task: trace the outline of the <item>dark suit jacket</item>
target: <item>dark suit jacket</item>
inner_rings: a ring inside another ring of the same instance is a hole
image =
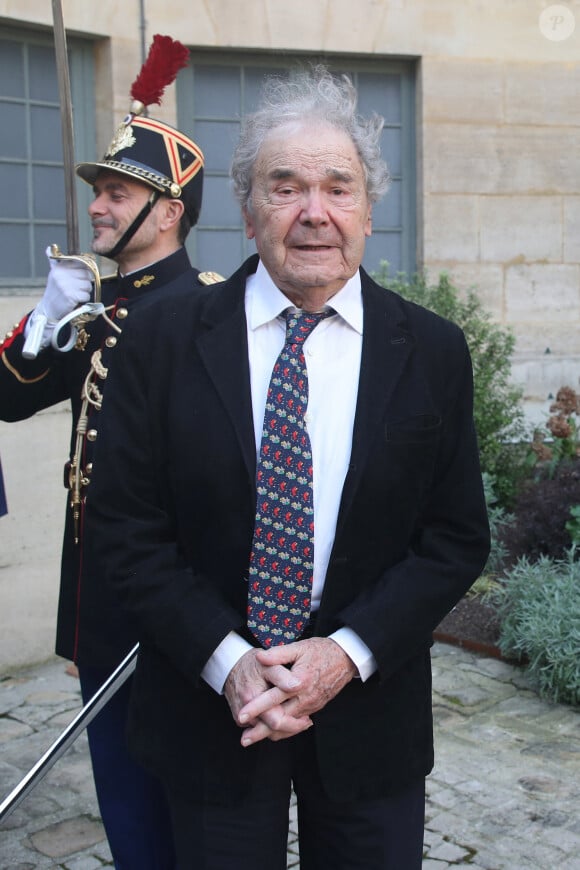
[[[257,258],[251,258],[232,278],[208,292],[174,296],[135,315],[123,339],[102,421],[87,512],[111,579],[139,627],[141,648],[133,692],[131,742],[139,758],[172,786],[195,795],[222,801],[243,791],[251,765],[260,759],[260,745],[243,750],[225,699],[211,690],[199,676],[208,658],[230,629],[244,632],[248,565],[255,505],[255,446],[251,410],[244,301],[245,276],[256,269]],[[351,460],[342,495],[335,538],[315,632],[324,637],[342,625],[350,626],[374,652],[379,671],[365,683],[355,679],[314,718],[321,775],[330,793],[339,798],[383,795],[430,771],[433,761],[430,649],[433,629],[475,580],[487,559],[489,537],[472,415],[472,378],[469,354],[461,331],[454,325],[378,286],[361,270],[364,311],[363,348]]]

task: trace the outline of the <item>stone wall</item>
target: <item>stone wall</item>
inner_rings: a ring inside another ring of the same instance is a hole
[[[514,378],[523,384],[528,405],[545,410],[547,397],[565,383],[578,388],[580,371],[580,197],[580,63],[536,63],[427,59],[423,61],[424,261],[431,271],[446,269],[461,286],[476,285],[491,316],[514,330],[517,339]]]
[[[0,421],[0,452],[9,513],[0,518],[0,673],[16,666],[45,659],[53,652],[60,571],[60,552],[67,498],[63,483],[63,467],[66,460],[70,437],[71,415],[66,403],[39,413],[31,419],[9,424]],[[0,327],[2,334],[36,304],[37,297],[0,298]]]

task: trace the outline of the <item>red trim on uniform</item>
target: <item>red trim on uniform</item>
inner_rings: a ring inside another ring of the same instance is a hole
[[[135,118],[131,123],[135,126],[151,129],[161,135],[165,145],[169,162],[172,168],[172,177],[182,188],[200,171],[204,164],[203,154],[197,145],[185,135],[162,123],[157,122],[149,118]],[[192,162],[184,171],[179,155],[180,146],[195,158]]]
[[[19,324],[12,329],[10,329],[0,344],[0,353],[9,348],[18,336],[24,333],[25,326],[28,320],[29,316],[27,313],[22,319]]]
[[[79,567],[77,581],[76,610],[75,629],[73,648],[73,661],[77,664],[80,638],[80,609],[82,585],[83,563],[84,549],[83,551],[85,502],[84,498],[81,500],[79,522]]]
[[[199,172],[203,165],[200,160],[195,160],[184,172],[179,158],[178,145],[174,139],[167,137],[166,142],[170,163],[173,169],[173,176],[179,185],[183,187]]]
[[[165,136],[169,135],[174,139],[184,145],[188,150],[197,155],[198,159],[203,163],[203,154],[200,148],[189,138],[177,130],[161,122],[157,122],[150,118],[134,118],[131,123],[132,125],[152,128],[154,130]]]

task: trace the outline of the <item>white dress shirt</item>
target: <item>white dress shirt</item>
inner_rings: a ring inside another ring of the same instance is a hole
[[[328,303],[337,315],[322,320],[306,340],[304,347],[308,376],[309,397],[305,420],[311,443],[313,463],[313,493],[315,537],[313,583],[311,603],[313,612],[319,608],[334,537],[342,490],[350,459],[362,348],[363,314],[360,276],[358,271]],[[257,457],[260,448],[267,393],[273,366],[284,344],[286,325],[282,312],[292,306],[289,300],[275,285],[260,261],[256,273],[247,279],[245,299],[252,404]],[[252,646],[235,632],[231,632],[221,643],[203,669],[202,676],[216,691],[221,692],[229,671],[237,661]],[[371,652],[354,631],[344,627],[330,635],[355,662],[362,680],[367,679],[377,668]]]

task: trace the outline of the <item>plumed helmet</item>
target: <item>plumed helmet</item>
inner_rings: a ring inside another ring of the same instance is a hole
[[[79,163],[76,168],[77,174],[89,184],[93,185],[99,172],[105,169],[111,170],[130,176],[175,199],[181,199],[193,225],[197,222],[202,202],[203,170],[204,160],[203,153],[193,140],[163,122],[131,114],[118,129],[102,160],[94,163]]]
[[[142,115],[148,105],[160,102],[165,87],[174,80],[180,68],[186,66],[189,52],[183,45],[167,36],[155,35],[147,59],[131,89],[132,102],[130,111],[120,126],[101,161],[80,163],[75,168],[80,178],[93,186],[100,171],[111,170],[131,177],[172,198],[181,199],[193,226],[197,222],[202,202],[203,173],[204,159],[202,151],[193,140],[169,125]]]

